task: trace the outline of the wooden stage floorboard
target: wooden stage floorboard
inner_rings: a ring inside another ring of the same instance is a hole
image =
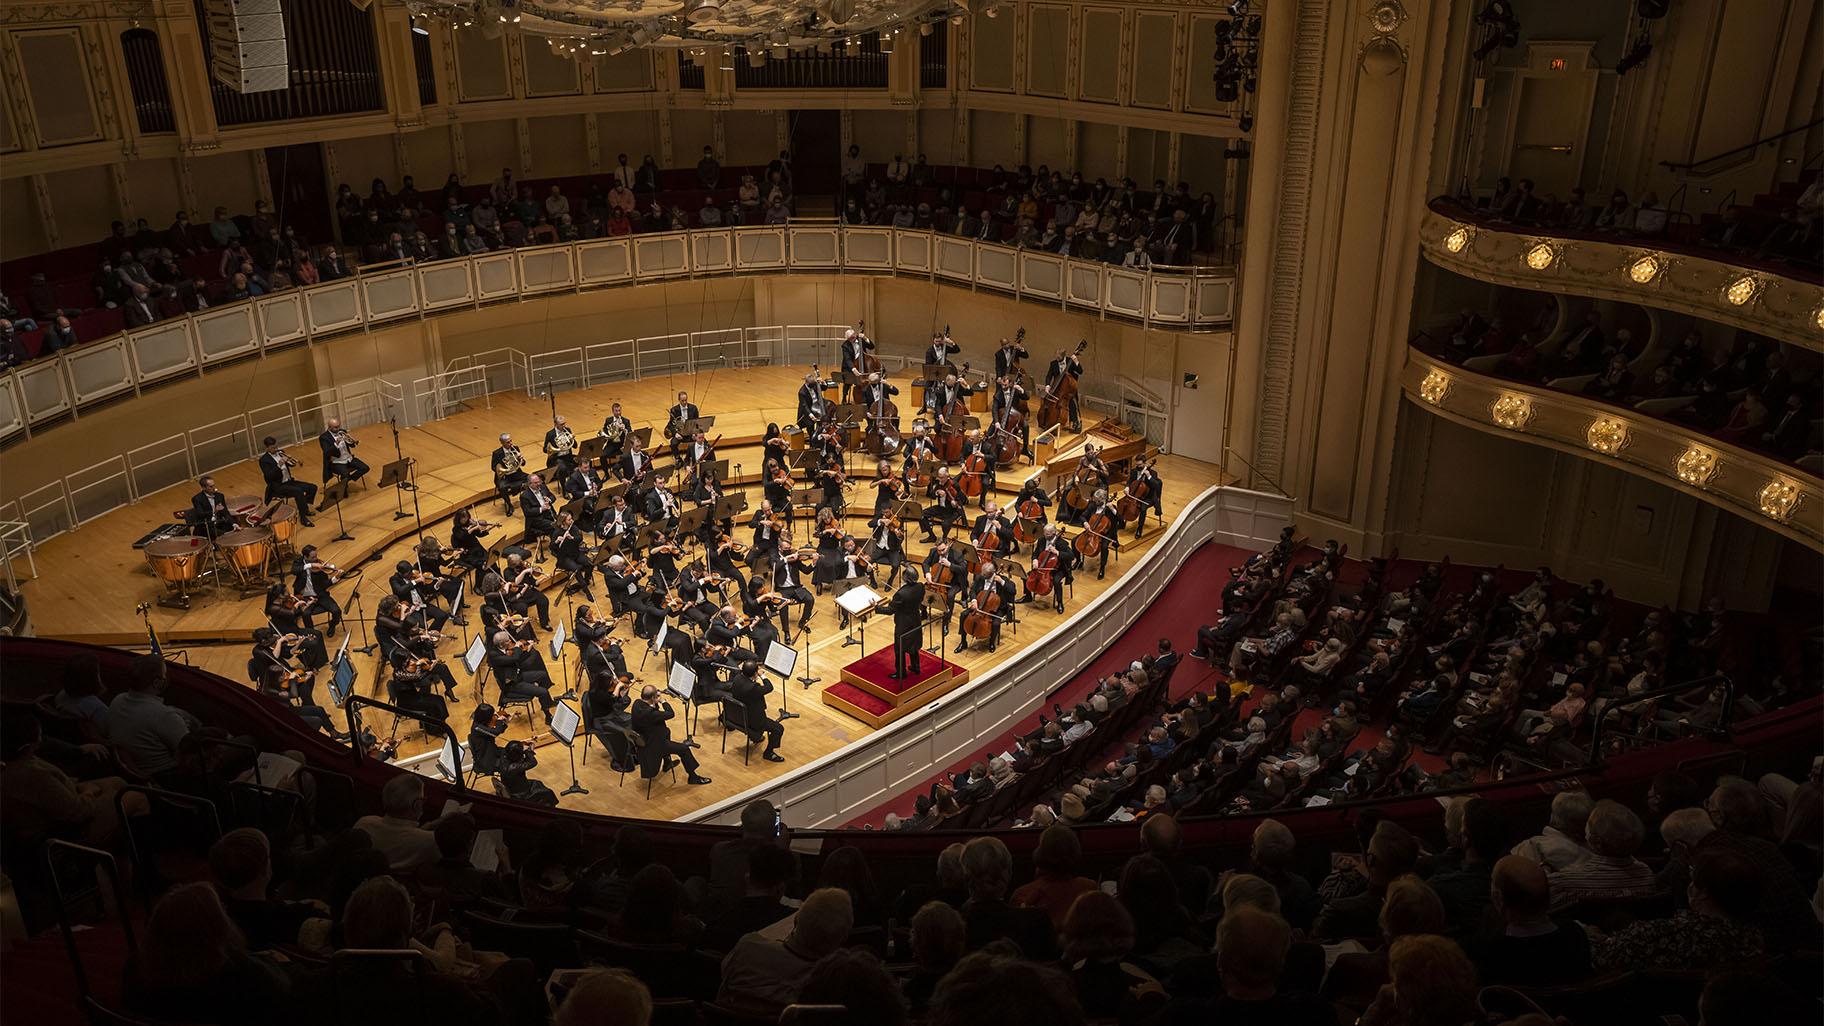
[[[694,788],[661,776],[648,802],[643,784],[631,774],[623,787],[598,745],[576,769],[589,795],[563,798],[564,806],[598,813],[668,819],[682,816],[833,751],[870,732],[867,724],[823,704],[818,689],[839,679],[841,666],[861,655],[861,648],[843,647],[833,599],[819,595],[812,624],[811,665],[823,682],[808,690],[794,683],[776,688],[768,706],[777,711],[782,697],[800,717],[786,723],[783,765],[752,758],[744,766],[737,734],[723,755],[713,711],[698,728],[699,757],[713,784]],[[38,635],[143,648],[147,635],[134,607],[163,593],[133,542],[187,506],[195,484],[185,483],[98,518],[39,547],[35,555],[40,576],[24,585]],[[665,411],[681,389],[718,421],[713,433],[725,436],[719,453],[749,481],[759,472],[761,436],[768,421],[786,424],[795,416],[795,391],[806,368],[761,367],[622,382],[558,395],[558,407],[581,438],[593,437],[612,403],[619,401],[636,427],[651,425],[658,442]],[[519,534],[520,517],[502,518],[486,463],[500,432],[509,431],[534,460],[549,420],[549,400],[502,393],[468,411],[400,433],[401,449],[418,462],[419,503],[426,530],[447,543],[449,515],[479,501],[478,516],[506,523],[508,536]],[[328,560],[346,568],[373,556],[360,587],[364,614],[371,618],[392,566],[416,541],[414,519],[395,520],[395,491],[361,486],[341,506],[351,541],[337,543],[334,512],[317,516],[315,529],[299,531],[297,544],[317,543]],[[154,606],[150,617],[168,648],[184,649],[190,662],[234,681],[244,681],[250,631],[264,623],[261,598],[240,599],[234,589],[217,588],[196,598],[188,611]],[[1041,637],[1061,620],[1049,607],[1021,606],[1018,632],[1006,632],[996,654],[979,647],[944,655],[977,676]],[[1162,499],[1169,520],[1188,500],[1219,480],[1218,467],[1166,455],[1157,464],[1166,485]],[[1096,581],[1093,567],[1077,576],[1072,612],[1114,582],[1123,563],[1147,552],[1161,531],[1151,520],[1138,544],[1127,531],[1107,582]],[[460,681],[448,722],[465,739],[476,694],[460,663],[461,629],[450,625],[441,653]],[[357,430],[357,454],[375,470],[393,457],[391,431],[384,423]],[[569,783],[569,762],[562,746],[545,739],[534,775],[559,792]],[[249,460],[214,475],[226,495],[263,492],[257,466]],[[864,479],[851,495],[850,532],[865,533],[874,492]],[[306,481],[317,479],[321,458],[313,437],[290,448]],[[359,692],[377,696],[375,657],[356,655]],[[571,622],[576,598],[552,588],[552,616]],[[1001,473],[1003,505],[1030,472],[1024,465]],[[576,676],[575,646],[568,646],[565,663],[547,660],[554,675]],[[647,647],[620,627],[631,670]],[[426,739],[414,733],[401,739],[403,757],[429,750]],[[907,530],[908,559],[922,559],[926,550],[913,524]],[[866,631],[867,651],[891,642],[883,624]],[[344,583],[336,592],[350,616],[356,645],[362,641]],[[662,667],[654,657],[640,677],[662,685]],[[532,737],[531,725],[517,715],[508,737]],[[390,716],[368,720],[383,737]],[[910,423],[911,396],[898,397]],[[863,458],[856,469],[871,475],[872,462]],[[758,485],[748,488],[750,501],[759,501]]]

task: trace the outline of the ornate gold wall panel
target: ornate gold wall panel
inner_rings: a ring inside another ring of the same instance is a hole
[[[1426,210],[1419,230],[1423,254],[1434,264],[1470,278],[1505,285],[1619,301],[1680,312],[1753,331],[1789,343],[1824,351],[1824,288],[1808,282],[1708,258],[1656,249],[1648,239],[1582,240],[1483,226],[1458,220],[1436,210]]]
[[[1790,465],[1664,421],[1569,394],[1487,376],[1439,361],[1409,346],[1400,384],[1408,400],[1438,415],[1481,430],[1511,436],[1625,469],[1696,497],[1810,547],[1824,551],[1824,481]]]

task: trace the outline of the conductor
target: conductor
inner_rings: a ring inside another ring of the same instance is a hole
[[[642,689],[639,700],[633,705],[631,713],[631,728],[645,740],[640,752],[641,773],[642,777],[656,777],[673,757],[682,763],[687,773],[687,782],[692,785],[705,785],[711,782],[709,778],[698,773],[698,763],[688,746],[682,742],[672,740],[667,722],[676,712],[668,703],[661,705],[656,688],[650,684]]]
[[[894,650],[895,670],[889,677],[896,680],[921,674],[920,663],[925,589],[919,579],[919,569],[915,566],[907,566],[904,572],[904,584],[894,592],[888,602],[894,621]]]

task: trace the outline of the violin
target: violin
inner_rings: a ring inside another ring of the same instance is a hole
[[[1050,593],[1054,584],[1053,577],[1058,568],[1060,560],[1058,554],[1055,550],[1048,548],[1040,552],[1026,578],[1026,587],[1029,594],[1036,595],[1045,595]]]

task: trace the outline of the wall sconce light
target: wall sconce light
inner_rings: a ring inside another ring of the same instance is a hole
[[[1439,369],[1431,369],[1419,384],[1419,394],[1423,400],[1435,406],[1440,405],[1450,392],[1452,382],[1450,377]]]
[[[1535,244],[1526,251],[1524,259],[1527,266],[1536,271],[1542,271],[1551,267],[1556,258],[1556,251],[1551,243],[1542,241]]]
[[[1675,471],[1678,478],[1688,484],[1701,487],[1706,485],[1713,479],[1719,468],[1717,455],[1713,452],[1696,446],[1690,446],[1680,455],[1675,465]]]
[[[1768,482],[1759,493],[1759,503],[1761,511],[1764,515],[1781,522],[1787,521],[1800,504],[1804,496],[1795,484],[1776,478]]]
[[[1656,257],[1652,255],[1643,255],[1632,263],[1628,269],[1628,275],[1634,283],[1644,285],[1652,283],[1659,275],[1663,268],[1662,262]]]
[[[1728,285],[1724,292],[1724,298],[1729,304],[1739,307],[1746,305],[1754,298],[1760,289],[1760,282],[1752,275],[1743,275]]]
[[[1822,305],[1813,312],[1812,318],[1814,326],[1820,331],[1824,331],[1824,305]]]
[[[1444,245],[1448,252],[1455,254],[1464,250],[1471,239],[1470,230],[1465,226],[1458,226],[1445,237]]]
[[[1593,450],[1614,457],[1628,445],[1630,438],[1627,426],[1614,418],[1602,417],[1592,422],[1586,432],[1586,441]]]
[[[1510,430],[1522,430],[1533,416],[1533,406],[1527,397],[1512,393],[1503,393],[1491,404],[1491,417],[1497,425]]]

